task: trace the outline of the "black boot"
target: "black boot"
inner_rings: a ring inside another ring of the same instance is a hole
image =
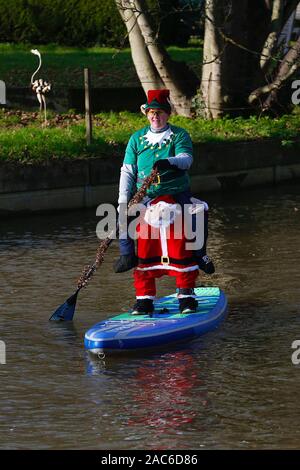
[[[207,274],[212,274],[215,272],[215,268],[213,262],[209,257],[208,255],[204,255],[203,257],[197,257],[197,261],[200,269],[206,273]]]
[[[179,298],[179,305],[181,313],[186,314],[191,313],[195,313],[197,309],[198,305],[198,303],[196,299],[192,297],[186,297],[182,298]]]
[[[130,254],[128,255],[121,255],[119,259],[114,263],[114,272],[116,273],[120,273],[128,271],[133,268],[137,266],[138,262],[138,260],[135,254]]]
[[[137,299],[137,301],[133,308],[133,311],[130,313],[133,315],[138,315],[149,314],[153,313],[154,309],[153,300],[151,299]]]
[[[192,313],[196,312],[198,304],[198,303],[194,297],[192,297],[194,294],[194,289],[192,288],[179,288],[178,293],[180,295],[184,295],[185,297],[179,298],[179,305],[181,313],[187,314],[188,313]]]

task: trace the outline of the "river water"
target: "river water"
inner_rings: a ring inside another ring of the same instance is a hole
[[[238,193],[207,195],[210,206],[210,228],[209,251],[217,267],[217,274],[202,280],[208,285],[218,285],[227,293],[229,304],[229,316],[219,329],[187,344],[157,351],[100,360],[91,360],[83,349],[83,337],[86,330],[98,321],[130,307],[134,301],[131,273],[113,274],[112,264],[117,255],[117,244],[110,246],[104,263],[86,290],[80,293],[73,323],[48,322],[49,316],[73,291],[83,266],[93,260],[98,241],[95,235],[97,219],[94,210],[1,219],[0,236],[0,339],[6,345],[6,364],[0,364],[0,449],[231,449],[300,448],[299,412],[300,367],[292,363],[292,342],[300,337],[300,236],[300,192],[297,184],[275,188],[246,190]],[[159,294],[168,294],[173,288],[173,279],[163,279],[159,285]]]

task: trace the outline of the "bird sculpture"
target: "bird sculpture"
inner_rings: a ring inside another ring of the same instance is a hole
[[[45,94],[49,92],[51,89],[51,83],[43,79],[38,79],[34,80],[34,77],[40,69],[42,64],[42,61],[40,52],[36,49],[31,49],[31,53],[38,56],[39,58],[39,65],[35,72],[33,74],[31,78],[31,84],[32,90],[36,93],[40,106],[40,111],[41,113],[44,107],[45,119],[45,124],[47,124],[47,111]]]

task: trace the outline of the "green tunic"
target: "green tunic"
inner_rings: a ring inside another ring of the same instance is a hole
[[[187,132],[183,129],[169,124],[171,132],[168,139],[159,144],[151,144],[147,139],[146,134],[150,129],[150,125],[134,133],[128,143],[125,154],[124,164],[128,164],[137,165],[137,189],[141,186],[144,180],[151,172],[156,161],[176,156],[182,153],[186,153],[192,155],[193,150],[191,138]],[[165,194],[175,194],[189,189],[190,183],[187,171],[179,170],[174,165],[174,170],[168,170],[161,173],[161,180],[159,184],[155,185],[151,185],[147,192],[150,197],[154,197]]]

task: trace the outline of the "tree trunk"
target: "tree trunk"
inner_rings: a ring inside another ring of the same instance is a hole
[[[119,12],[126,26],[131,50],[132,59],[139,79],[146,95],[149,89],[157,89],[165,87],[157,71],[146,46],[135,16],[134,12],[132,11],[131,2],[127,0],[115,0]]]
[[[195,92],[186,82],[188,77],[185,73],[183,78],[180,71],[161,44],[154,32],[149,19],[146,6],[144,0],[132,0],[131,3],[134,9],[134,13],[136,17],[139,28],[143,37],[150,56],[165,87],[170,90],[170,96],[175,112],[178,114],[189,117],[191,114],[191,101],[192,97]]]
[[[195,74],[185,64],[172,61],[169,55],[160,42],[154,33],[144,0],[115,0],[118,9],[122,18],[126,25],[129,37],[133,61],[139,78],[146,93],[149,89],[166,88],[170,89],[170,97],[176,113],[187,116],[191,116],[191,101],[199,85],[199,81]]]
[[[272,92],[272,96],[297,66],[298,54],[298,44],[275,70],[273,56],[276,52],[277,39],[286,20],[297,4],[297,0],[205,0],[205,30],[201,87],[203,114],[210,119],[221,117],[224,113],[232,115],[249,115],[253,110],[252,106],[262,97]],[[172,61],[151,26],[151,19],[146,7],[145,0],[115,0],[119,11],[127,27],[134,65],[145,92],[152,88],[169,88],[175,111],[180,115],[191,116],[191,102],[199,83],[193,74],[186,65]],[[273,79],[274,71],[277,75]],[[273,100],[269,99],[268,104]],[[270,85],[265,84],[270,81]]]
[[[269,32],[271,12],[261,0],[239,0],[241,1],[232,3],[232,9],[223,29],[225,36],[231,39],[227,44],[224,55],[223,70],[223,77],[225,92],[225,106],[226,110],[231,116],[248,115],[252,111],[249,106],[248,99],[249,94],[253,89],[262,85],[265,81],[265,77],[260,66],[260,55]]]
[[[217,13],[217,4],[218,0],[206,0],[205,13],[206,17],[205,22],[205,31],[204,42],[203,59],[202,72],[201,91],[203,103],[203,114],[208,119],[214,119],[220,117],[223,111],[223,102],[221,80],[222,82],[222,71],[221,64],[222,46],[224,49],[224,44],[222,44],[221,39],[215,27],[218,23],[220,17]]]
[[[299,3],[299,0],[286,0],[285,5],[283,12],[283,18],[282,27],[283,27],[288,19],[291,15],[296,9]]]
[[[248,101],[248,97],[251,91],[265,83],[265,78],[260,67],[260,55],[269,32],[271,12],[268,8],[268,3],[257,0],[231,0],[206,0],[206,15],[204,49],[204,59],[201,89],[204,103],[206,117],[211,118],[219,117],[226,113],[232,116],[247,115],[252,111]]]

